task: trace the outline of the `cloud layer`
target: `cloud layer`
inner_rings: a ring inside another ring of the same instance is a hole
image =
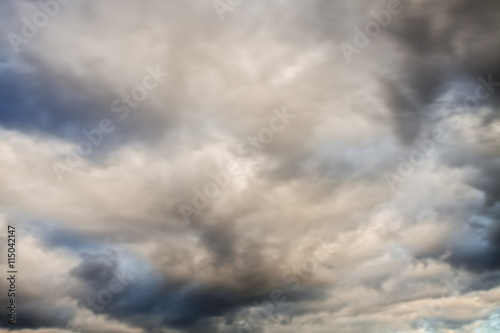
[[[500,97],[500,7],[496,1],[337,1],[140,1],[22,1],[2,1],[0,27],[0,222],[2,230],[16,225],[19,274],[18,324],[0,323],[0,332],[118,332],[122,333],[196,332],[390,332],[495,332],[500,296],[500,121],[498,112]],[[8,304],[7,294],[1,292],[0,304]]]

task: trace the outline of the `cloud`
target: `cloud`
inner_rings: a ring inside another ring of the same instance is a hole
[[[70,324],[85,332],[233,332],[248,324],[253,332],[322,332],[334,326],[339,332],[352,333],[391,329],[422,333],[425,325],[435,332],[471,332],[496,310],[500,295],[498,279],[500,245],[498,147],[498,89],[477,79],[500,81],[498,27],[500,9],[493,1],[404,2],[404,10],[348,64],[338,46],[355,38],[354,26],[364,27],[375,11],[386,9],[387,2],[318,1],[303,3],[298,1],[242,2],[221,21],[210,2],[73,1],[66,5],[16,54],[6,37],[0,41],[0,185],[1,229],[13,224],[18,228],[19,274],[19,332],[68,332]],[[41,7],[36,1],[2,2],[0,34],[22,33],[23,17],[31,18]],[[115,127],[86,155],[77,152],[82,141],[92,141],[84,132],[98,128],[104,118]],[[280,109],[294,116],[263,145],[261,139]],[[446,137],[417,163],[412,162],[422,145],[439,128]],[[282,290],[285,300],[272,308],[272,314],[261,315],[274,290]],[[230,161],[238,164],[239,169],[223,187],[218,179]],[[208,195],[202,209],[195,206],[197,196],[211,186],[217,186],[217,195]],[[167,73],[154,89],[146,89],[152,70]],[[480,86],[488,98],[466,107]],[[194,207],[188,224],[179,208],[181,203]],[[321,260],[311,261],[319,247],[334,250]],[[391,190],[384,175],[398,175],[397,191]],[[132,99],[143,87],[148,96]],[[0,332],[13,328],[2,322]]]

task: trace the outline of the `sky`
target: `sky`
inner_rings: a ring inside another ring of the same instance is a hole
[[[500,2],[491,0],[318,0],[310,1],[288,0],[105,0],[2,0],[0,4],[0,301],[3,310],[0,333],[296,333],[492,333],[500,330]],[[15,322],[8,322],[11,284],[7,259],[9,226],[15,228]]]

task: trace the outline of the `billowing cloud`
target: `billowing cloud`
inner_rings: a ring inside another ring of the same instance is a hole
[[[1,321],[0,332],[106,332],[135,333],[198,332],[389,332],[494,332],[500,297],[500,213],[499,118],[500,84],[499,5],[493,1],[451,0],[441,4],[430,1],[254,1],[99,1],[4,1],[0,6],[0,214],[1,231],[15,225],[17,241],[17,325]],[[2,292],[0,302],[8,305],[11,297]],[[2,290],[10,289],[10,281],[1,279]],[[7,244],[7,233],[2,232],[2,244]],[[6,273],[7,261],[0,261]]]

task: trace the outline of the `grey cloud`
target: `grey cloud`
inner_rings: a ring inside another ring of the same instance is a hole
[[[286,301],[276,309],[275,315],[254,331],[322,331],[337,327],[339,332],[358,333],[393,322],[401,328],[415,324],[407,318],[440,295],[445,287],[439,278],[454,269],[471,279],[449,304],[451,314],[467,313],[469,319],[458,320],[448,313],[428,317],[434,329],[462,329],[481,317],[475,305],[492,311],[498,281],[500,238],[497,133],[497,94],[480,104],[490,113],[476,113],[462,121],[465,128],[449,129],[447,141],[405,180],[408,188],[400,194],[393,194],[384,181],[384,173],[398,169],[400,156],[407,156],[416,146],[413,142],[447,121],[436,118],[441,110],[463,99],[457,84],[473,90],[478,75],[498,77],[499,42],[497,37],[499,8],[496,2],[455,0],[442,3],[423,1],[410,5],[349,65],[338,51],[338,43],[353,39],[353,27],[372,19],[369,11],[385,7],[386,2],[319,1],[244,1],[221,22],[211,3],[149,1],[141,2],[73,0],[18,56],[11,53],[7,40],[0,41],[0,127],[0,208],[0,223],[13,220],[26,230],[20,245],[28,250],[26,270],[44,277],[45,287],[31,285],[19,310],[26,322],[17,328],[53,329],[81,319],[94,310],[86,301],[107,287],[116,272],[137,273],[101,312],[106,323],[118,322],[145,332],[230,332],[277,288],[286,291]],[[64,145],[82,140],[81,130],[93,128],[104,116],[112,119],[117,128],[89,161],[59,184],[50,167],[59,158]],[[195,188],[202,190],[230,159],[240,162],[242,171],[185,225],[177,207],[180,202],[192,204]],[[113,101],[143,80],[146,66],[159,66],[170,75],[123,121],[110,108]],[[255,156],[239,152],[238,145],[268,126],[273,110],[285,106],[297,117]],[[296,276],[300,266],[327,234],[340,246],[292,291],[282,275]],[[18,29],[20,16],[30,14],[23,1],[1,5],[10,18],[0,24],[2,32]],[[39,262],[54,254],[54,280],[48,279]],[[42,289],[63,282],[68,286],[49,298]],[[55,297],[73,301],[69,307],[54,302]],[[479,294],[477,304],[470,301],[472,292]],[[351,282],[351,289],[342,289],[345,278]]]

